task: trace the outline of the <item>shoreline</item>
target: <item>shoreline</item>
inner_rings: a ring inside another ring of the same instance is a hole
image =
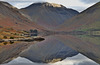
[[[2,39],[0,40],[1,44],[3,42],[8,42],[21,41],[25,41],[29,42],[34,41],[39,41],[46,40],[42,37],[31,37],[29,38],[24,38],[12,39]]]

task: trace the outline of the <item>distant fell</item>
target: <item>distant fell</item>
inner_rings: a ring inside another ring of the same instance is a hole
[[[27,15],[27,17],[36,23],[48,29],[55,29],[57,25],[58,26],[61,25],[64,21],[69,19],[73,17],[74,16],[79,14],[80,13],[75,10],[67,8],[62,5],[53,3],[44,2],[42,3],[34,3],[31,5],[25,8],[22,8],[21,11],[23,13],[26,15]]]

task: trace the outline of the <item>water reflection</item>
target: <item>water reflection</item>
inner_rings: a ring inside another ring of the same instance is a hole
[[[51,62],[55,62],[60,61],[66,58],[66,57],[70,57],[74,56],[78,54],[78,52],[72,49],[66,45],[60,40],[55,36],[49,36],[45,38],[47,39],[43,41],[33,45],[29,48],[21,53],[20,56],[27,58],[32,61],[35,62],[46,62],[44,63]]]
[[[58,63],[57,62],[57,61],[62,62],[63,62],[65,58],[72,57],[72,58],[78,54],[78,52],[79,52],[90,58],[95,61],[99,63],[100,63],[99,60],[100,62],[99,58],[100,60],[100,51],[99,53],[100,47],[100,42],[99,44],[100,38],[96,36],[86,35],[52,35],[54,36],[49,36],[45,37],[45,40],[41,42],[39,42],[30,46],[29,48],[22,52],[21,52],[19,56],[24,57],[32,61],[33,62],[43,63],[47,63],[50,62],[55,64],[54,62]],[[74,65],[84,65],[84,63],[88,65],[89,64],[94,65],[92,64],[96,65],[100,65],[99,64],[95,64],[92,62],[86,62],[88,61],[87,60],[83,58],[85,60],[87,61],[85,61],[77,60],[78,59],[74,58],[74,61],[70,61],[72,60],[69,61],[73,63],[76,59],[77,61],[78,62],[80,63],[76,64],[71,64]],[[79,56],[77,57],[81,57],[83,56]],[[21,63],[17,64],[20,65],[20,64]],[[63,63],[62,65],[64,65]]]
[[[46,63],[36,63],[29,60],[25,58],[19,57],[16,59],[12,61],[7,64],[3,64],[6,65],[100,65],[98,64],[84,56],[85,55],[79,54],[78,55],[71,57],[69,57],[63,60],[58,62],[45,64]]]
[[[77,35],[55,35],[51,36],[47,36],[46,40],[37,44],[36,44],[32,46],[28,49],[19,55],[22,55],[20,56],[25,57],[29,59],[34,62],[38,62],[36,61],[41,62],[41,61],[43,62],[47,61],[45,60],[49,61],[56,58],[57,59],[61,58],[61,60],[67,57],[71,57],[69,55],[73,56],[77,54],[75,51],[76,50],[81,53],[95,61],[99,63],[100,63],[100,51],[99,53],[100,49],[100,45],[99,43],[100,39],[99,41],[100,38],[97,39],[97,37],[93,37],[82,35],[81,36],[79,35],[75,36]]]
[[[62,36],[64,35],[59,35],[58,38],[65,44],[78,51],[86,56],[99,63],[100,63],[100,51],[99,53],[100,49],[100,41],[99,43],[100,39],[99,37],[83,36],[85,35],[79,36],[66,35]]]
[[[8,42],[4,42],[0,43],[0,46],[7,45],[13,44],[18,42],[10,41]]]

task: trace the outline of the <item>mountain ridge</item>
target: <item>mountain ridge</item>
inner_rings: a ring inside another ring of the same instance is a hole
[[[6,2],[0,1],[0,26],[6,28],[13,28],[17,30],[23,30],[36,29],[40,27],[41,29],[42,27],[38,25],[33,22],[32,22],[27,18],[25,16],[24,17],[22,13],[20,13],[19,9],[18,9],[15,7],[14,7],[8,3]]]
[[[63,21],[69,19],[74,16],[79,14],[80,13],[72,9],[69,9],[63,6],[64,5],[55,4],[44,2],[42,3],[34,3],[31,5],[25,8],[20,9],[22,13],[28,16],[31,20],[44,27],[48,29],[53,29],[57,26],[63,23]]]

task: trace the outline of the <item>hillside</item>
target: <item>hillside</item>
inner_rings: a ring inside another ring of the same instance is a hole
[[[45,2],[41,3],[34,3],[31,5],[25,8],[23,8],[21,9],[22,13],[26,14],[28,18],[40,25],[48,29],[53,29],[57,26],[62,24],[64,21],[69,19],[78,14],[80,14],[78,12],[72,9],[69,9],[63,6],[63,5],[52,3]]]
[[[19,10],[11,5],[9,3],[0,1],[0,27],[3,28],[12,28],[18,30],[27,30],[37,28],[43,28],[39,26],[33,22],[32,22],[22,14],[21,14]]]
[[[100,29],[100,2],[98,3],[97,3],[91,7],[82,12],[78,15],[69,20],[64,22],[63,24],[58,27],[58,30],[62,31],[66,31],[79,30],[83,31],[86,30],[96,29]]]

